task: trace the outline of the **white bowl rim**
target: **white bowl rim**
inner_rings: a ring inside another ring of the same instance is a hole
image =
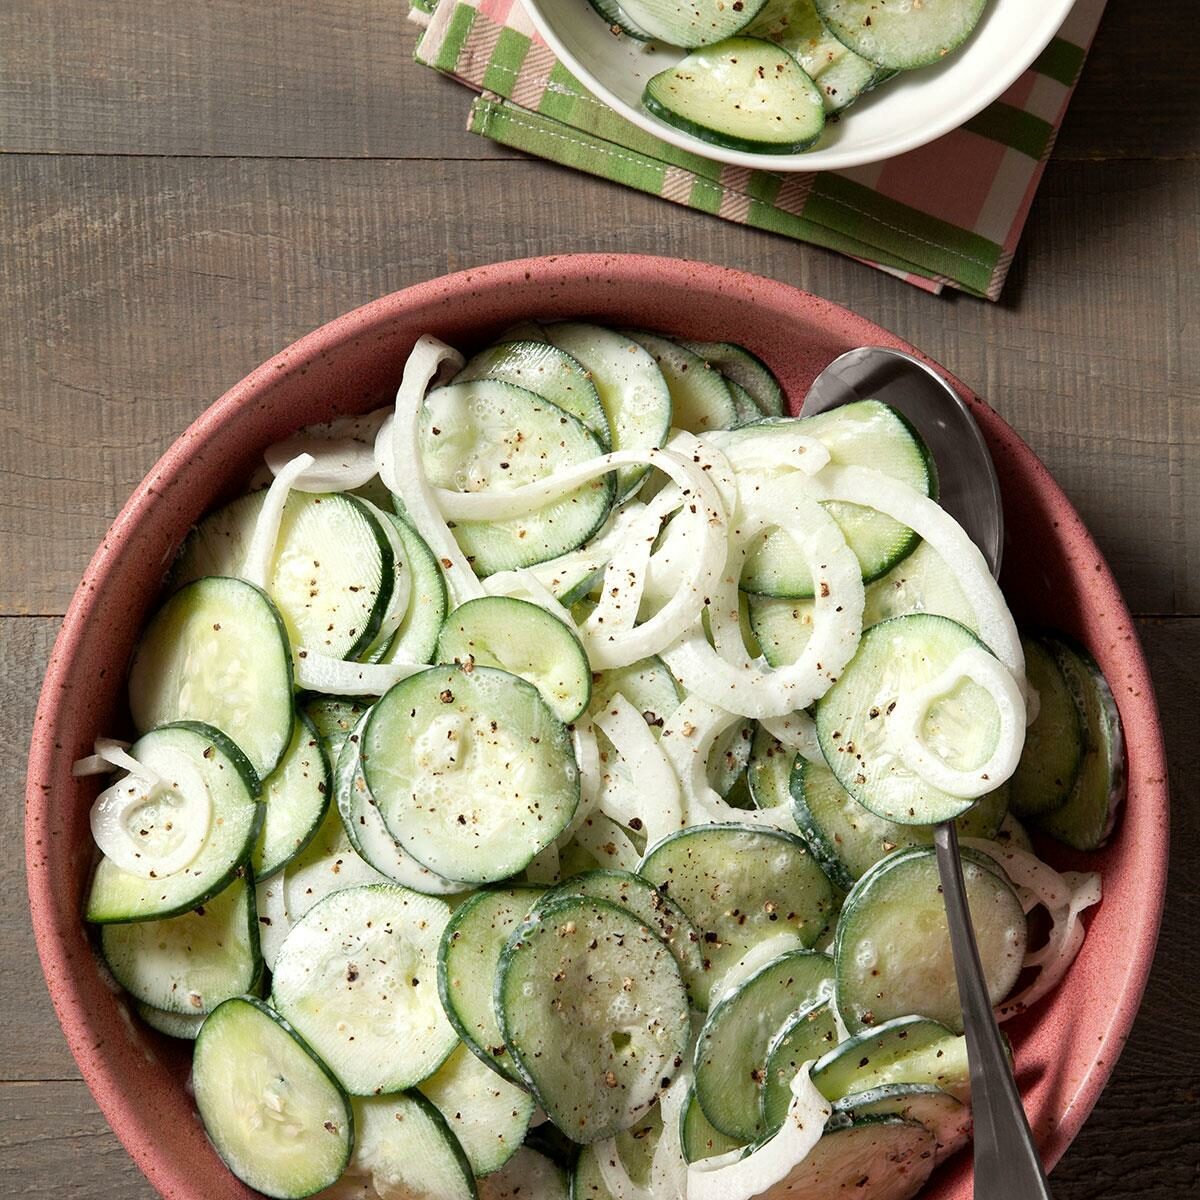
[[[966,123],[1007,91],[1041,54],[1064,23],[1076,0],[1050,0],[1026,41],[1024,51],[1009,62],[1005,70],[995,73],[991,82],[946,111],[937,120],[870,149],[853,147],[819,149],[788,155],[762,154],[724,148],[704,141],[671,126],[617,97],[563,44],[542,6],[544,0],[519,0],[536,29],[558,59],[595,96],[645,132],[683,150],[713,161],[779,173],[848,169],[883,161],[924,146]]]

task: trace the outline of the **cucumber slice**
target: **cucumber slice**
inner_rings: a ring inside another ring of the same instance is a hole
[[[614,1193],[605,1181],[605,1167],[610,1164],[618,1168],[636,1191],[633,1195],[651,1195],[653,1157],[663,1130],[661,1111],[655,1107],[631,1128],[618,1134],[610,1141],[584,1146],[579,1151],[572,1179],[572,1200],[618,1200],[630,1194],[628,1184]]]
[[[749,392],[731,380],[726,378],[725,382],[734,401],[736,413],[735,427],[757,420],[762,416],[761,411]]]
[[[452,382],[469,382],[483,378],[500,379],[526,389],[569,413],[583,423],[606,450],[611,446],[611,438],[607,418],[595,386],[582,365],[568,354],[547,342],[527,340],[502,342],[491,346],[473,356]]]
[[[1058,639],[1045,639],[1074,697],[1085,732],[1085,750],[1079,772],[1067,801],[1058,809],[1038,815],[1033,821],[1044,832],[1077,849],[1090,850],[1102,846],[1110,834],[1127,788],[1127,767],[1124,737],[1120,716],[1111,689],[1096,663],[1086,651]]]
[[[530,887],[480,890],[456,909],[443,933],[438,952],[438,991],[447,1017],[468,1048],[483,1062],[507,1080],[523,1082],[511,1062],[493,1007],[493,992],[501,953],[512,934],[542,895],[542,889]]]
[[[405,559],[411,575],[409,606],[394,636],[379,661],[386,663],[399,661],[432,662],[436,652],[437,638],[448,607],[446,586],[440,567],[426,543],[406,521],[394,515],[391,519],[405,550]]]
[[[792,1098],[791,1084],[805,1063],[823,1057],[838,1041],[837,1024],[831,1003],[825,998],[796,1012],[780,1029],[769,1046],[760,1097],[762,1125],[769,1136],[782,1127]]]
[[[251,766],[234,744],[216,729],[194,722],[180,722],[155,729],[137,741],[129,751],[135,759],[169,779],[177,756],[184,756],[204,782],[212,809],[207,837],[197,856],[181,870],[160,878],[146,878],[123,870],[107,857],[101,858],[94,875],[85,910],[85,920],[99,924],[159,920],[188,912],[225,890],[249,856],[262,820],[258,780]],[[160,802],[143,806],[143,820],[154,838],[170,836],[173,806]]]
[[[602,712],[614,695],[620,693],[643,715],[651,729],[657,733],[674,712],[683,698],[683,693],[673,675],[661,658],[654,656],[639,661],[626,667],[601,671],[594,676],[590,707],[592,713]]]
[[[137,1000],[160,1011],[191,1016],[208,1014],[227,998],[252,991],[261,969],[253,890],[243,878],[237,878],[224,890],[193,911],[170,919],[107,925],[101,929],[101,951],[115,979]]]
[[[437,947],[450,913],[446,903],[394,884],[361,886],[329,895],[294,924],[278,953],[272,983],[272,1004],[319,1053],[350,1094],[369,1096],[408,1088],[431,1076],[452,1052],[457,1040],[438,1000],[436,981]]]
[[[707,1119],[698,1101],[693,1087],[689,1092],[681,1116],[681,1142],[685,1160],[690,1163],[721,1155],[742,1147],[744,1143],[717,1130]]]
[[[586,711],[591,691],[591,673],[586,653],[573,629],[538,605],[510,597],[488,596],[469,601],[453,611],[443,625],[436,650],[440,662],[457,664],[471,671],[478,666],[498,668],[521,677],[534,686],[554,714],[564,722],[571,722]]]
[[[913,1012],[961,1033],[962,1020],[937,865],[933,847],[896,851],[865,873],[847,897],[838,923],[834,949],[837,1010],[852,1033]],[[981,961],[992,1001],[997,1004],[1010,992],[1020,973],[1027,943],[1027,926],[1021,903],[1008,880],[970,851],[963,851],[962,869]]]
[[[934,788],[905,766],[891,746],[887,719],[899,697],[939,677],[963,650],[983,645],[970,630],[947,618],[926,614],[913,614],[879,623],[865,632],[853,660],[816,705],[816,726],[822,752],[841,785],[863,806],[886,820],[904,824],[932,824],[959,816],[975,803]],[[926,737],[945,760],[964,769],[985,762],[995,746],[999,728],[998,710],[990,695],[974,681],[964,680],[931,707],[925,722]]]
[[[1049,812],[1066,804],[1080,771],[1084,747],[1084,730],[1082,717],[1067,679],[1052,653],[1036,638],[1023,636],[1021,640],[1024,653],[1027,679],[1040,698],[1038,716],[1028,727],[1020,760],[1012,778],[1012,807],[1023,818]]]
[[[747,779],[754,806],[760,809],[772,809],[791,800],[789,784],[794,763],[798,761],[797,752],[786,747],[780,742],[763,726],[759,726],[752,741],[750,758],[747,768]]]
[[[139,1002],[136,1005],[137,1014],[147,1025],[166,1036],[185,1041],[195,1041],[204,1022],[207,1014],[190,1015],[161,1010]]]
[[[214,727],[235,743],[262,780],[276,768],[291,742],[294,717],[291,654],[281,615],[265,593],[242,579],[209,577],[194,581],[175,593],[150,621],[135,652],[128,687],[131,716],[139,734],[178,720],[198,721]]]
[[[550,890],[542,903],[548,904],[562,897],[573,896],[607,900],[631,913],[657,934],[674,956],[693,1005],[700,1008],[708,989],[699,933],[678,906],[641,876],[615,869],[599,869],[576,874]]]
[[[729,453],[736,464],[739,449],[746,443],[797,432],[819,439],[830,452],[831,461],[839,465],[865,465],[930,496],[936,493],[936,477],[930,454],[908,421],[893,408],[874,400],[863,400],[804,419],[765,420],[726,434],[715,443]],[[914,550],[919,540],[915,532],[871,508],[835,501],[823,505],[841,529],[859,561],[864,581],[868,583],[887,573]],[[757,540],[747,559],[739,584],[743,590],[757,594],[791,598],[805,598],[813,596],[812,578],[803,555],[799,554],[791,538],[779,530],[769,530]]]
[[[703,938],[703,954],[708,965],[709,993],[751,948],[768,939],[790,934],[803,949],[817,941],[833,909],[831,885],[800,839],[781,830],[735,824],[690,826],[664,839],[649,850],[638,872],[671,898],[687,914]]]
[[[682,1066],[690,1035],[689,1006],[679,970],[668,948],[638,918],[605,900],[567,897],[538,908],[515,932],[501,955],[495,1001],[504,1042],[549,1118],[571,1139],[584,1145],[616,1134],[641,1119]]]
[[[652,77],[643,91],[642,104],[653,116],[710,144],[753,153],[793,154],[810,147],[820,136],[826,123],[822,97],[814,83],[787,51],[763,39],[737,36],[693,52],[676,65]]]
[[[833,1121],[850,1123],[881,1115],[892,1115],[924,1125],[934,1136],[935,1165],[953,1154],[970,1140],[972,1125],[971,1111],[967,1104],[935,1085],[903,1083],[887,1085],[847,1097],[834,1105]]]
[[[430,1197],[439,1200],[475,1200],[477,1194],[468,1159],[441,1112],[419,1092],[410,1091],[402,1094],[353,1099],[356,1136],[354,1153],[337,1199],[355,1197],[367,1200],[382,1198]]]
[[[489,667],[437,667],[402,680],[373,708],[362,736],[361,751],[366,782],[391,833],[414,859],[446,878],[477,883],[514,876],[561,834],[575,812],[579,798],[579,775],[569,735],[529,682]]]
[[[360,750],[361,734],[367,719],[365,714],[343,746],[336,767],[334,789],[337,806],[347,838],[362,860],[391,881],[430,895],[448,895],[469,890],[469,885],[444,879],[419,863],[409,855],[388,830],[363,775]]]
[[[533,393],[502,380],[482,379],[438,388],[427,396],[423,410],[420,442],[423,467],[431,486],[474,493],[507,491],[602,455],[603,447],[579,420]],[[612,474],[591,481],[529,514],[505,520],[455,522],[454,535],[478,575],[484,577],[501,570],[530,566],[573,550],[588,540],[604,522],[615,495]]]
[[[746,31],[747,35],[765,38],[787,49],[815,82],[822,94],[827,114],[841,111],[863,93],[893,74],[855,53],[835,37],[826,27],[817,13],[813,0],[769,0]]]
[[[807,949],[786,953],[757,971],[713,1007],[701,1031],[695,1049],[695,1093],[705,1115],[716,1129],[744,1143],[759,1140],[765,1130],[760,1097],[767,1077],[768,1052],[774,1039],[794,1012],[809,1008],[830,995],[833,983],[833,961],[827,956]]]
[[[710,368],[702,358],[671,339],[645,331],[624,331],[631,338],[650,352],[666,381],[671,398],[673,427],[697,434],[706,430],[729,428],[738,423],[738,410],[731,392],[720,372]]]
[[[439,1070],[419,1086],[419,1090],[442,1114],[466,1155],[473,1175],[483,1176],[500,1169],[521,1148],[534,1112],[534,1099],[528,1092],[507,1081],[486,1066],[464,1045],[460,1044]]]
[[[324,745],[330,762],[335,764],[342,747],[362,716],[371,707],[370,702],[357,697],[343,697],[319,695],[307,698],[301,709],[303,716],[310,721]]]
[[[623,7],[633,22],[651,38],[686,48],[710,45],[735,34],[749,22],[761,7],[763,0],[745,0],[740,7],[717,0],[694,0],[686,6],[671,0],[624,0]]]
[[[886,574],[866,586],[863,627],[867,628],[893,617],[922,612],[945,616],[977,633],[975,613],[954,576],[941,557],[927,542],[920,541],[912,552]],[[779,599],[756,595],[747,595],[751,627],[769,664],[777,668],[793,663],[800,657],[811,635],[813,604],[811,599]]]
[[[592,7],[605,22],[613,33],[622,33],[635,40],[643,42],[650,40],[649,35],[635,25],[628,16],[614,0],[588,0]]]
[[[787,409],[783,390],[777,379],[765,363],[745,347],[729,342],[700,342],[681,340],[680,344],[705,360],[711,366],[717,368],[728,381],[741,387],[751,396],[763,416],[783,416]]]
[[[573,357],[585,368],[596,388],[611,431],[611,447],[613,451],[648,449],[663,446],[671,426],[671,397],[665,380],[650,354],[629,338],[599,326],[581,322],[555,322],[544,327],[544,335],[548,341]],[[617,470],[617,500],[628,497],[647,473],[648,467],[628,466]]]
[[[809,763],[797,755],[790,782],[794,816],[800,835],[835,886],[847,892],[870,867],[898,848],[933,845],[933,826],[900,825],[875,815],[855,801],[824,763]],[[1007,784],[984,797],[955,820],[960,837],[995,838],[1007,812],[1009,789]]]
[[[195,1100],[208,1137],[230,1170],[248,1186],[273,1198],[306,1197],[338,1180],[349,1159],[355,1131],[350,1102],[332,1074],[288,1023],[263,1003],[248,997],[228,999],[207,1018],[196,1041],[192,1077]]]
[[[713,742],[706,763],[706,772],[709,784],[722,798],[727,798],[734,787],[746,773],[757,726],[755,721],[748,720],[732,726]]]
[[[326,813],[332,791],[330,764],[316,729],[304,714],[300,713],[294,725],[292,739],[281,762],[263,784],[264,811],[262,828],[251,859],[256,879],[265,879],[284,867],[313,839]]]
[[[566,1172],[549,1158],[528,1147],[522,1147],[504,1167],[478,1181],[479,1200],[579,1200],[570,1189]]]
[[[894,70],[907,70],[939,62],[966,40],[982,15],[986,0],[925,0],[920,4],[889,5],[878,0],[816,0],[817,12],[836,38],[860,56],[880,66]]]
[[[960,1069],[966,1060],[965,1040],[937,1021],[913,1014],[896,1018],[846,1039],[820,1058],[809,1073],[813,1083],[826,1098],[836,1102],[848,1097],[897,1083],[928,1083],[953,1089],[958,1094],[961,1089]],[[931,1080],[924,1078],[931,1062],[936,1064],[937,1077]]]

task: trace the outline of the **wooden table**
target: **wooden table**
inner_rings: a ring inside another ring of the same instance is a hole
[[[0,347],[0,739],[5,804],[0,817],[0,1195],[149,1198],[153,1193],[97,1112],[53,1019],[29,931],[20,852],[24,760],[39,683],[58,624],[87,560],[119,506],[164,448],[204,406],[277,348],[354,305],[421,279],[492,260],[574,250],[637,250],[707,259],[779,277],[847,305],[919,345],[984,394],[1036,448],[1096,533],[1138,617],[1166,722],[1176,813],[1171,889],[1158,958],[1141,1015],[1109,1089],[1053,1179],[1058,1200],[1172,1200],[1200,1193],[1196,1108],[1200,1079],[1200,1014],[1196,1003],[1200,750],[1195,716],[1200,679],[1200,179],[1196,61],[1180,43],[1195,33],[1190,0],[1113,1],[1049,166],[1002,303],[926,295],[858,264],[502,151],[463,131],[467,93],[411,63],[413,37],[398,0],[204,0],[7,0],[0,15]]]

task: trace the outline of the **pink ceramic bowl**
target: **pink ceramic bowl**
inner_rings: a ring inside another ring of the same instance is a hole
[[[584,255],[510,262],[459,273],[385,297],[327,324],[265,363],[205,411],[165,454],[122,510],[92,561],[70,607],[52,656],[36,717],[28,775],[26,841],[32,918],[50,994],[83,1076],[113,1128],[158,1191],[174,1200],[230,1200],[252,1196],[220,1163],[204,1136],[185,1087],[191,1047],[159,1036],[132,1018],[128,1003],[104,980],[80,916],[92,855],[87,815],[97,784],[71,778],[71,762],[89,750],[94,736],[124,728],[124,668],[167,566],[190,525],[219,499],[236,490],[268,443],[305,424],[375,407],[392,397],[413,339],[427,330],[462,348],[480,342],[518,318],[589,315],[614,324],[663,327],[690,338],[741,341],[769,362],[795,403],[820,368],[841,352],[864,343],[914,349],[847,310],[778,282],[708,265],[644,256]],[[1163,748],[1150,677],[1131,620],[1110,570],[1072,506],[1034,454],[995,412],[950,378],[971,404],[997,461],[1010,534],[1003,584],[1019,617],[1069,632],[1089,647],[1114,687],[1129,746],[1129,802],[1111,844],[1086,862],[1104,873],[1104,903],[1091,914],[1089,937],[1063,985],[1033,1012],[1009,1026],[1027,1108],[1047,1163],[1056,1163],[1079,1130],[1108,1079],[1135,1017],[1156,944],[1167,862],[1168,804]],[[970,1162],[964,1153],[941,1170],[925,1194],[931,1200],[969,1200]],[[1076,867],[1082,857],[1060,853],[1059,865]]]

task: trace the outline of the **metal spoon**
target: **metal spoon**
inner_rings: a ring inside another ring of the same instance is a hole
[[[819,373],[803,403],[800,415],[809,416],[871,397],[895,407],[912,423],[932,453],[939,477],[940,502],[956,519],[984,554],[994,575],[999,574],[1003,540],[1003,518],[999,487],[994,465],[979,428],[961,398],[940,376],[910,355],[884,348],[865,347],[843,354]],[[945,906],[968,1053],[974,1125],[974,1200],[1050,1200],[1050,1193],[988,995],[968,907],[955,825],[951,820],[934,827],[934,842]]]

